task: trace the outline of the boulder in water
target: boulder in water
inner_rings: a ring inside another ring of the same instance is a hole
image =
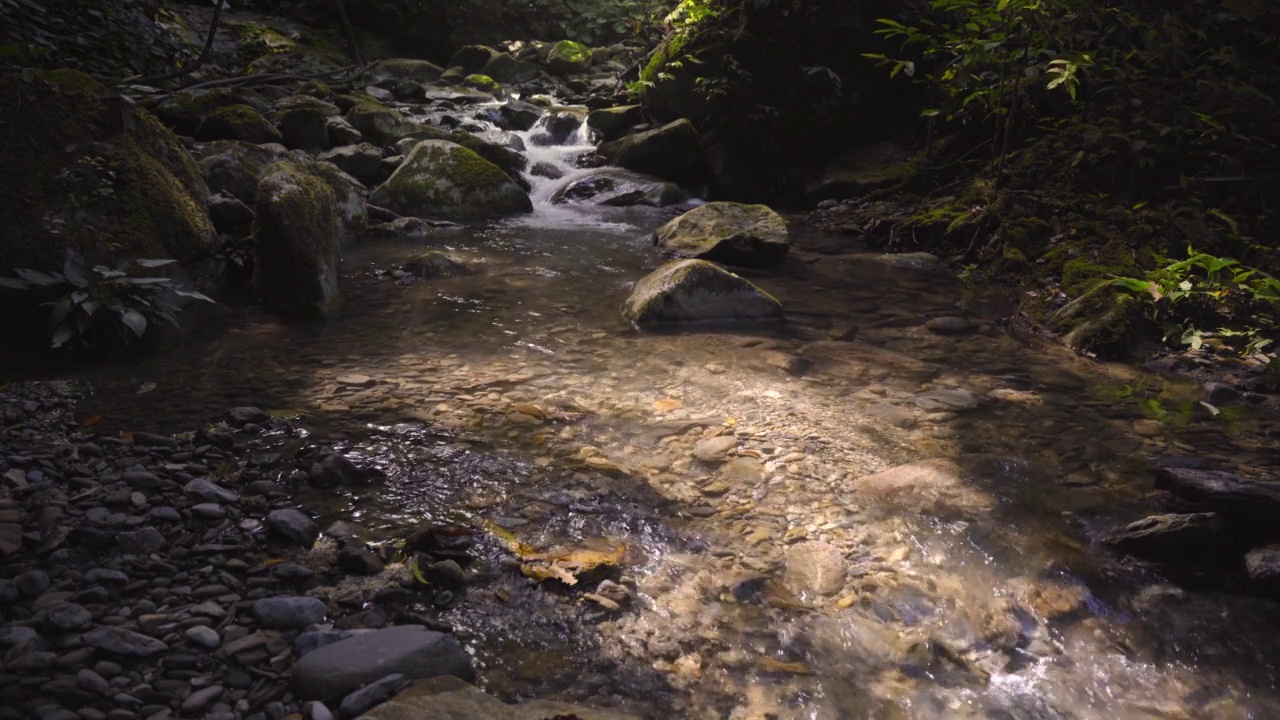
[[[529,103],[513,100],[502,105],[499,109],[499,113],[506,123],[508,129],[523,131],[531,129],[541,116],[542,112],[540,108]]]
[[[254,231],[255,249],[255,269],[254,286],[266,308],[286,317],[298,319],[313,319],[331,315],[340,305],[337,269],[340,228],[334,193],[326,182],[297,163],[287,161],[271,166],[260,182],[257,195]]]
[[[560,145],[566,144],[573,135],[583,125],[583,117],[577,113],[571,112],[558,112],[547,118],[545,125],[547,133],[551,139],[551,144]]]
[[[395,110],[386,106],[367,95],[364,99],[358,99],[347,112],[345,116],[349,123],[363,135],[366,140],[380,144],[387,144],[408,134],[414,129],[413,124]]]
[[[632,127],[644,121],[643,107],[639,105],[629,105],[594,110],[589,113],[586,121],[589,127],[598,132],[604,141],[612,141],[622,136]]]
[[[458,276],[468,274],[469,270],[465,264],[443,252],[434,250],[421,253],[411,258],[402,265],[402,270],[411,273],[420,279],[434,279]]]
[[[783,308],[777,300],[748,281],[709,262],[695,259],[687,259],[673,262],[663,266],[638,282],[624,305],[623,313],[626,318],[638,324],[730,323],[760,321],[781,321],[784,317]]]
[[[789,249],[789,242],[786,224],[782,217],[765,205],[746,205],[728,202],[713,202],[694,209],[664,225],[654,236],[654,242],[668,254],[680,257],[698,258],[731,265],[756,268],[769,268],[777,265],[785,259]]]
[[[661,207],[678,204],[686,200],[687,196],[676,184],[623,170],[611,169],[602,169],[568,182],[551,196],[551,202],[558,204],[583,203],[617,207],[642,205]]]
[[[635,171],[649,174],[683,183],[700,179],[704,175],[703,156],[697,131],[689,120],[682,119],[656,129],[632,135],[601,145],[598,151],[613,164]]]
[[[593,55],[591,49],[583,44],[569,40],[562,40],[553,46],[547,56],[547,63],[550,70],[555,74],[562,75],[585,72],[590,69],[593,63]]]
[[[370,185],[375,184],[383,179],[382,168],[382,153],[380,149],[373,145],[367,143],[335,148],[320,154],[317,160],[331,162],[339,168],[363,183]]]
[[[532,204],[527,194],[500,168],[461,145],[443,140],[426,140],[417,144],[390,178],[373,193],[372,202],[404,215],[429,216],[457,219],[496,217],[532,211]]]

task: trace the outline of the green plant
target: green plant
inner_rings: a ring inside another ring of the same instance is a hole
[[[112,346],[126,346],[143,337],[157,321],[164,321],[178,329],[177,315],[187,298],[212,303],[212,299],[192,288],[176,286],[170,277],[133,277],[128,274],[130,262],[119,263],[114,269],[98,264],[85,273],[81,256],[69,250],[62,271],[49,273],[28,269],[15,269],[18,279],[0,277],[0,287],[35,292],[51,298],[46,304],[51,307],[48,324],[51,346],[56,349],[106,348]],[[141,259],[135,262],[139,268],[150,269],[171,265],[177,261]]]
[[[1161,259],[1166,265],[1142,278],[1113,276],[1112,284],[1145,298],[1148,318],[1161,327],[1164,342],[1176,341],[1197,350],[1207,344],[1232,346],[1245,356],[1260,353],[1272,343],[1280,299],[1280,280],[1258,269],[1245,267],[1237,260],[1196,251],[1189,245],[1187,259],[1176,261]]]

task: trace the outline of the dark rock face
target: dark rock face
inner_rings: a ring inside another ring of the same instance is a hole
[[[296,164],[287,162],[273,166],[259,184],[256,203],[257,217],[254,228],[255,248],[255,269],[254,286],[265,307],[285,317],[304,320],[324,318],[336,312],[342,300],[338,287],[337,263],[340,233],[336,202],[332,189],[320,178]]]
[[[334,700],[339,699],[370,683],[377,681],[391,674],[399,674],[408,679],[421,679],[450,674],[470,681],[476,676],[470,658],[453,637],[414,626],[398,626],[352,637],[316,650],[303,657],[293,668],[294,691],[304,700]]]
[[[1223,540],[1223,527],[1219,517],[1211,512],[1190,514],[1173,514],[1153,516],[1132,523],[1106,539],[1107,543],[1122,551],[1156,559],[1177,561],[1200,557],[1221,547]]]
[[[692,123],[687,120],[678,120],[659,128],[600,145],[600,153],[613,164],[635,171],[649,174],[683,183],[697,181],[705,175],[704,162],[698,134]]]
[[[775,267],[785,259],[790,247],[786,223],[776,212],[764,205],[747,205],[725,202],[714,202],[698,207],[671,221],[658,230],[654,237],[654,243],[667,254],[678,257],[695,258],[744,267],[761,268]]]

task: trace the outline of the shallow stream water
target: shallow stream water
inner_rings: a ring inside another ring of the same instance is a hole
[[[463,600],[442,613],[477,656],[483,684],[503,697],[555,696],[614,705],[654,718],[1277,718],[1280,617],[1273,602],[1194,587],[1194,580],[1124,561],[1099,544],[1108,532],[1151,511],[1152,462],[1180,461],[1260,473],[1273,463],[1268,418],[1245,410],[1212,417],[1185,400],[1187,389],[1127,368],[1080,360],[1057,345],[1008,333],[1011,299],[972,290],[938,268],[861,252],[846,239],[794,230],[792,255],[780,272],[751,277],[788,308],[785,327],[640,333],[620,318],[631,284],[662,262],[650,242],[651,231],[684,208],[603,208],[549,204],[556,182],[533,177],[536,210],[530,217],[441,230],[427,241],[368,240],[343,249],[344,314],[325,327],[287,325],[250,310],[234,310],[225,329],[144,361],[87,370],[82,378],[94,391],[82,413],[100,415],[103,429],[187,432],[241,404],[299,416],[313,437],[387,473],[384,485],[331,492],[300,490],[300,502],[326,520],[356,522],[373,542],[390,542],[424,521],[459,523],[537,547],[622,548],[621,579],[635,598],[618,612],[581,598],[585,589],[537,583],[504,566],[500,542],[481,542],[488,561]],[[425,248],[446,250],[478,269],[474,275],[433,281],[396,280],[386,272]],[[566,146],[533,149],[529,155],[567,169],[590,146],[579,135]],[[721,434],[738,440],[728,456],[706,462],[692,457],[696,443]],[[976,328],[960,335],[935,335],[924,323],[941,316],[967,316]],[[924,460],[896,480],[875,473]]]

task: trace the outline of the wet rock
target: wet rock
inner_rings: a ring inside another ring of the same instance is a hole
[[[206,503],[221,503],[230,504],[238,501],[238,496],[235,492],[217,485],[206,479],[196,479],[191,481],[184,486],[184,493],[191,498]]]
[[[283,139],[281,133],[256,110],[246,105],[230,105],[218,109],[206,115],[195,131],[195,139],[204,142],[223,140],[240,141],[255,144],[279,143]]]
[[[491,58],[481,70],[483,74],[500,83],[518,83],[531,81],[539,76],[539,69],[536,65],[517,59],[508,53],[498,53]]]
[[[186,713],[199,715],[220,699],[225,692],[225,688],[219,685],[212,685],[194,691],[181,703],[181,710]]]
[[[510,129],[525,131],[532,129],[542,115],[541,109],[527,103],[513,100],[502,105],[499,109],[499,114]]]
[[[730,452],[736,449],[738,445],[738,439],[731,435],[722,435],[702,440],[697,443],[693,450],[693,456],[698,460],[705,462],[720,462],[725,460]]]
[[[255,272],[253,285],[267,309],[287,317],[302,320],[328,317],[336,312],[341,302],[338,281],[337,265],[341,230],[335,193],[324,180],[294,162],[273,165],[259,184],[256,196],[257,217],[254,229]]]
[[[573,718],[577,720],[639,720],[638,716],[615,711],[571,705],[559,702],[542,700],[529,702],[519,706],[510,706],[491,696],[473,685],[455,677],[440,676],[414,683],[369,715],[384,720],[435,717],[437,713],[446,712],[451,720],[489,720],[499,718],[509,718],[521,720],[542,720],[558,718]]]
[[[1088,589],[1078,582],[1062,578],[1034,578],[1015,580],[1011,582],[1019,605],[1046,621],[1062,620],[1077,615],[1083,611],[1090,596]]]
[[[383,156],[379,147],[367,143],[355,145],[336,147],[317,156],[318,160],[332,163],[364,184],[372,186],[384,178],[382,164]]]
[[[663,207],[684,202],[688,197],[676,184],[623,170],[603,169],[569,181],[552,194],[551,202],[560,204],[589,202],[593,204],[612,207],[641,206]]]
[[[221,642],[221,638],[218,632],[212,628],[206,626],[198,625],[186,629],[183,632],[184,637],[197,646],[203,648],[212,650],[218,647]]]
[[[247,424],[252,423],[261,425],[271,421],[271,415],[257,407],[235,407],[227,411],[227,421],[234,427],[240,428]]]
[[[496,217],[532,211],[532,204],[528,196],[502,169],[463,146],[443,140],[426,140],[417,144],[388,180],[374,191],[370,201],[401,214],[456,219]]]
[[[786,224],[782,217],[765,205],[746,205],[729,202],[712,202],[693,209],[668,223],[655,233],[654,242],[665,254],[685,258],[697,258],[725,264],[756,268],[773,268],[786,258],[790,245]]]
[[[836,547],[826,543],[813,541],[805,541],[789,547],[785,554],[785,564],[784,577],[788,586],[801,597],[828,596],[839,592],[844,586],[847,570],[844,554]]]
[[[63,603],[50,608],[46,611],[46,622],[49,627],[56,632],[68,632],[87,625],[92,621],[92,614],[84,607],[75,603]]]
[[[207,206],[211,220],[216,231],[237,237],[241,237],[250,234],[255,215],[253,210],[243,202],[229,195],[219,193],[210,197]]]
[[[976,409],[980,404],[978,398],[970,391],[959,388],[941,388],[916,395],[912,399],[913,404],[924,410],[932,412],[956,412]]]
[[[382,678],[346,696],[340,704],[340,717],[346,719],[358,717],[366,711],[390,699],[404,684],[406,680],[405,676],[401,674],[393,674]]]
[[[880,499],[900,508],[931,515],[948,516],[977,516],[988,512],[995,507],[994,499],[968,482],[963,469],[958,463],[948,459],[931,459],[907,464],[861,478],[855,484],[857,491]]]
[[[812,362],[794,354],[771,350],[762,354],[766,363],[791,375],[802,375],[812,366]]]
[[[1223,544],[1223,528],[1219,516],[1214,513],[1194,513],[1190,514],[1169,514],[1152,516],[1133,522],[1107,538],[1105,542],[1124,552],[1155,559],[1170,560],[1184,560],[1211,552]]]
[[[164,535],[157,529],[150,527],[145,527],[136,531],[123,533],[116,536],[117,543],[124,552],[132,554],[147,554],[155,552],[165,546],[166,542]]]
[[[347,111],[345,118],[351,126],[361,133],[366,141],[381,145],[386,145],[402,137],[415,129],[414,125],[400,113],[374,100],[366,100],[355,104]]]
[[[564,75],[585,72],[590,69],[594,61],[593,53],[590,48],[580,43],[568,40],[563,40],[556,43],[547,55],[547,65],[552,72],[559,75]]]
[[[1280,550],[1273,547],[1254,548],[1246,554],[1244,561],[1245,570],[1251,587],[1257,591],[1272,595],[1280,595]]]
[[[48,590],[51,584],[50,577],[44,571],[36,569],[25,572],[14,578],[14,583],[18,591],[25,596],[34,596],[39,595]]]
[[[169,649],[165,642],[119,627],[100,627],[83,635],[82,639],[85,644],[115,655],[146,658],[165,652]]]
[[[321,600],[313,597],[272,597],[257,600],[253,606],[253,612],[258,621],[270,628],[281,629],[293,629],[302,628],[323,622],[327,614],[327,608]]]
[[[308,516],[300,511],[292,509],[281,509],[272,511],[266,517],[265,524],[273,532],[288,541],[306,548],[312,547],[319,536],[319,529],[313,520]]]
[[[411,258],[401,266],[402,270],[411,273],[420,279],[435,279],[461,276],[469,273],[467,266],[460,261],[441,251],[427,251]]]
[[[326,454],[318,461],[310,465],[307,469],[310,482],[318,487],[332,487],[367,484],[374,474],[363,470],[342,454],[332,452]],[[353,376],[343,376],[352,379],[359,377],[366,381],[343,383],[367,387],[377,384],[371,377]]]
[[[705,174],[702,151],[697,131],[689,120],[681,119],[660,128],[632,135],[601,145],[599,151],[612,164],[632,170],[683,183],[695,182]]]
[[[340,550],[337,559],[337,567],[343,572],[355,575],[376,575],[384,569],[385,563],[377,555],[367,548],[351,546]]]
[[[784,316],[782,307],[777,300],[746,280],[709,262],[688,258],[665,265],[639,281],[624,306],[624,317],[638,324],[738,322],[769,322],[782,320]]]
[[[1265,538],[1280,537],[1280,527],[1275,522],[1275,518],[1280,516],[1280,482],[1248,481],[1228,472],[1221,471],[1166,467],[1158,470],[1156,477],[1156,487],[1171,492],[1181,498],[1202,505],[1208,510],[1216,512],[1228,519],[1232,532],[1248,532]]]
[[[623,136],[629,129],[644,121],[643,107],[639,105],[629,105],[594,110],[587,115],[587,126],[599,133],[603,141],[611,141]]]
[[[943,335],[958,335],[968,333],[975,329],[975,325],[966,318],[950,316],[931,318],[925,324],[925,328],[936,334]]]
[[[1201,387],[1204,393],[1205,401],[1214,406],[1223,406],[1232,404],[1238,399],[1240,395],[1239,391],[1232,387],[1218,382],[1207,382]]]
[[[343,697],[363,686],[392,674],[400,674],[409,679],[419,679],[445,675],[453,675],[466,680],[474,679],[475,673],[469,656],[452,636],[426,630],[417,626],[397,626],[352,637],[314,651],[301,658],[293,667],[293,684],[296,695],[303,700],[335,700]]]

